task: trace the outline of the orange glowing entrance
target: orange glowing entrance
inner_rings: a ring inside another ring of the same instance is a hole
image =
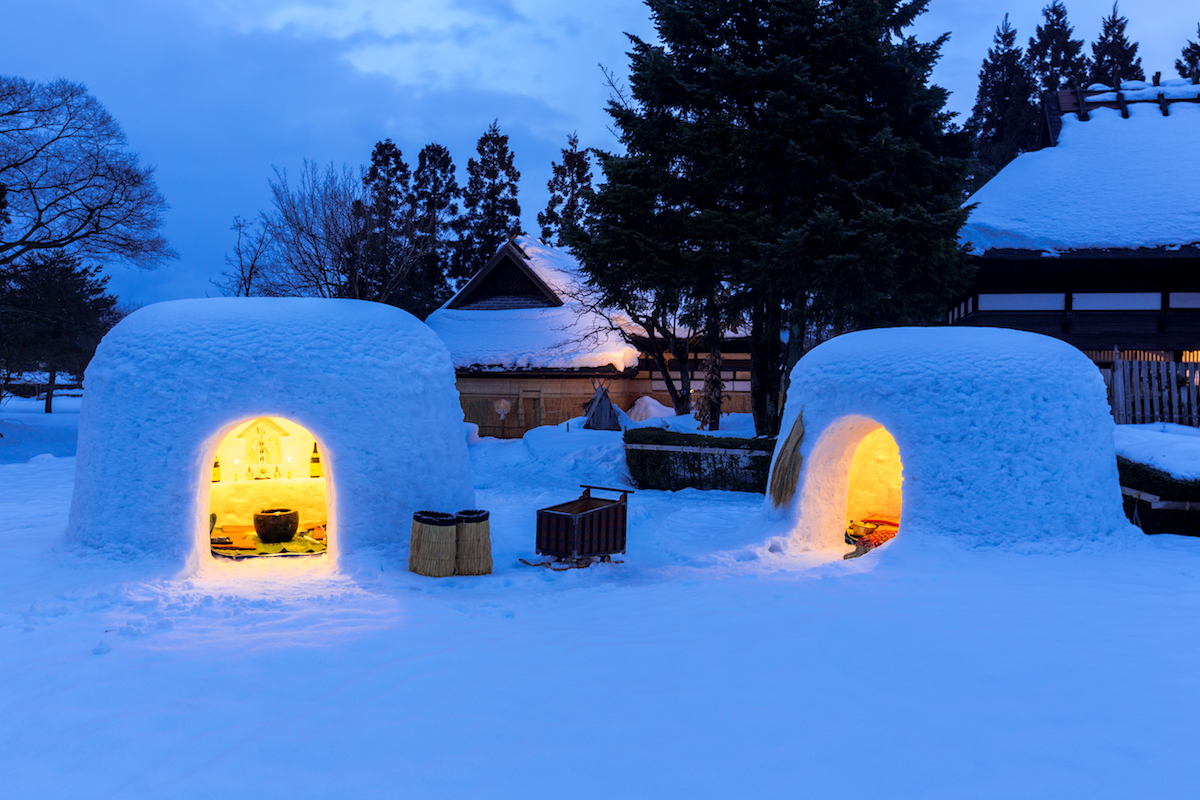
[[[211,551],[214,556],[238,559],[251,557],[321,555],[327,551],[328,506],[326,480],[319,447],[313,434],[295,422],[279,417],[262,417],[236,425],[219,443],[214,456],[209,494],[209,526]]]
[[[846,505],[846,542],[856,548],[844,558],[856,557],[895,537],[899,529],[902,504],[902,467],[898,445],[890,433],[881,426],[863,436],[855,449],[849,470]]]

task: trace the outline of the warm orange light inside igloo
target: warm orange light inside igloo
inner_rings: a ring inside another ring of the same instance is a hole
[[[239,559],[249,557],[319,555],[328,551],[328,509],[326,480],[319,447],[313,434],[295,422],[279,417],[262,417],[234,427],[219,443],[214,457],[209,495],[210,547],[214,556]]]
[[[858,555],[894,537],[898,531],[902,505],[902,465],[898,446],[895,440],[887,430],[881,427],[865,435],[855,450],[849,474],[846,508],[846,543],[854,544],[857,550],[851,555]]]

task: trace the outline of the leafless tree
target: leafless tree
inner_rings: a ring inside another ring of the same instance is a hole
[[[147,269],[175,256],[160,231],[167,205],[156,188],[152,168],[140,165],[138,156],[127,149],[127,139],[118,124],[84,86],[64,80],[38,84],[18,77],[0,76],[0,184],[6,188],[8,224],[0,230],[0,266],[13,263],[32,252],[65,248],[85,257],[121,260]]]
[[[262,215],[252,222],[239,216],[235,217],[229,229],[236,231],[236,241],[232,253],[227,254],[225,259],[228,270],[222,273],[222,279],[211,281],[225,296],[241,296],[245,297],[277,294],[271,281],[273,272],[272,249],[274,242],[268,220]]]
[[[598,290],[581,280],[573,289],[563,291],[564,296],[576,301],[596,321],[591,325],[569,325],[572,341],[595,341],[600,335],[615,334],[628,344],[649,355],[660,373],[676,414],[692,414],[691,357],[702,337],[680,309],[680,304],[666,301],[662,295],[642,293],[628,297],[624,308],[617,310],[605,305]],[[671,373],[672,360],[679,374],[678,387]]]
[[[276,180],[271,181],[273,208],[265,214],[267,232],[271,240],[263,284],[266,293],[275,295],[337,297],[345,296],[347,259],[352,263],[357,254],[348,252],[348,245],[361,240],[365,222],[361,211],[363,190],[361,180],[347,167],[337,168],[331,163],[322,171],[315,162],[305,159],[298,182],[293,188],[286,170],[275,169]]]

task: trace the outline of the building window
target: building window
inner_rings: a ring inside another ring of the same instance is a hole
[[[1065,307],[1065,293],[1028,293],[1026,294],[979,294],[978,299],[978,311],[982,312],[993,311],[1063,311]]]
[[[1073,308],[1078,311],[1083,310],[1159,310],[1161,306],[1161,292],[1136,292],[1132,293],[1073,293]]]
[[[1200,309],[1200,292],[1171,292],[1169,295],[1169,307],[1181,309]]]

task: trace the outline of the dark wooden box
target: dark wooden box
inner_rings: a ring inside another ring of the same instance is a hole
[[[594,556],[605,556],[626,551],[627,490],[585,486],[581,498],[537,511],[537,527],[536,550],[539,555],[576,559]],[[605,499],[591,496],[591,489],[620,492],[620,499]]]

